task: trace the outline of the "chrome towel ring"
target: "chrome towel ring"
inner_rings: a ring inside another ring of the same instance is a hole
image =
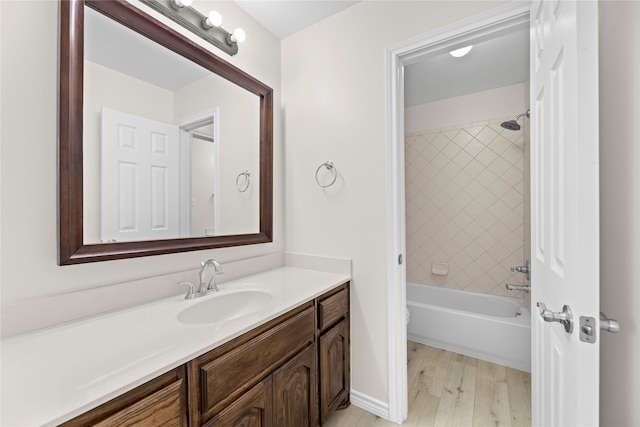
[[[249,187],[250,183],[250,172],[246,171],[239,174],[236,180],[236,186],[239,192],[246,192]],[[240,179],[244,176],[244,180]]]
[[[315,174],[315,178],[317,183],[320,187],[325,188],[332,186],[335,182],[337,178],[337,170],[334,165],[332,161],[326,161],[318,167]],[[333,171],[333,176],[332,180],[328,184],[324,185],[320,183],[319,177],[319,173],[321,169],[323,166],[329,171]]]

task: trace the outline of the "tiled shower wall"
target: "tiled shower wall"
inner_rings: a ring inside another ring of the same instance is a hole
[[[523,274],[510,272],[510,267],[522,265],[524,257],[524,210],[525,192],[523,144],[523,131],[509,131],[498,125],[512,116],[487,121],[407,133],[405,137],[406,212],[407,252],[407,282],[436,285],[475,292],[503,295],[514,294],[504,289],[506,283],[523,284]],[[447,263],[448,274],[432,274],[433,263]]]

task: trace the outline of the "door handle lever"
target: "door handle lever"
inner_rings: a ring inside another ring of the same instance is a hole
[[[540,315],[545,322],[557,322],[562,324],[564,328],[567,333],[572,333],[573,329],[573,319],[571,310],[568,305],[563,305],[563,312],[555,312],[548,310],[544,303],[538,302],[537,305],[540,310]]]

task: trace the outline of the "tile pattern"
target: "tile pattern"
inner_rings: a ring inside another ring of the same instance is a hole
[[[429,284],[482,293],[508,295],[504,283],[522,283],[523,277],[518,273],[511,273],[510,267],[523,264],[524,255],[524,204],[525,192],[524,179],[523,132],[503,129],[499,124],[509,117],[443,128],[407,133],[405,138],[406,215],[407,249],[407,281],[416,283]],[[447,262],[449,267],[447,275],[432,275],[432,262]]]
[[[531,378],[529,373],[525,372],[413,342],[408,340],[407,356],[408,356],[407,376],[409,407],[408,416],[403,425],[407,427],[452,426],[486,427],[491,426],[518,427],[531,427]],[[347,409],[338,411],[326,422],[325,427],[369,427],[374,426],[389,427],[398,425],[365,411],[352,404]]]

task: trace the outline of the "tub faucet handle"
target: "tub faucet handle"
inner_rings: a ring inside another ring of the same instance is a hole
[[[520,266],[512,267],[510,269],[512,273],[519,272],[525,274],[526,279],[530,281],[530,263],[527,259],[524,266]]]

